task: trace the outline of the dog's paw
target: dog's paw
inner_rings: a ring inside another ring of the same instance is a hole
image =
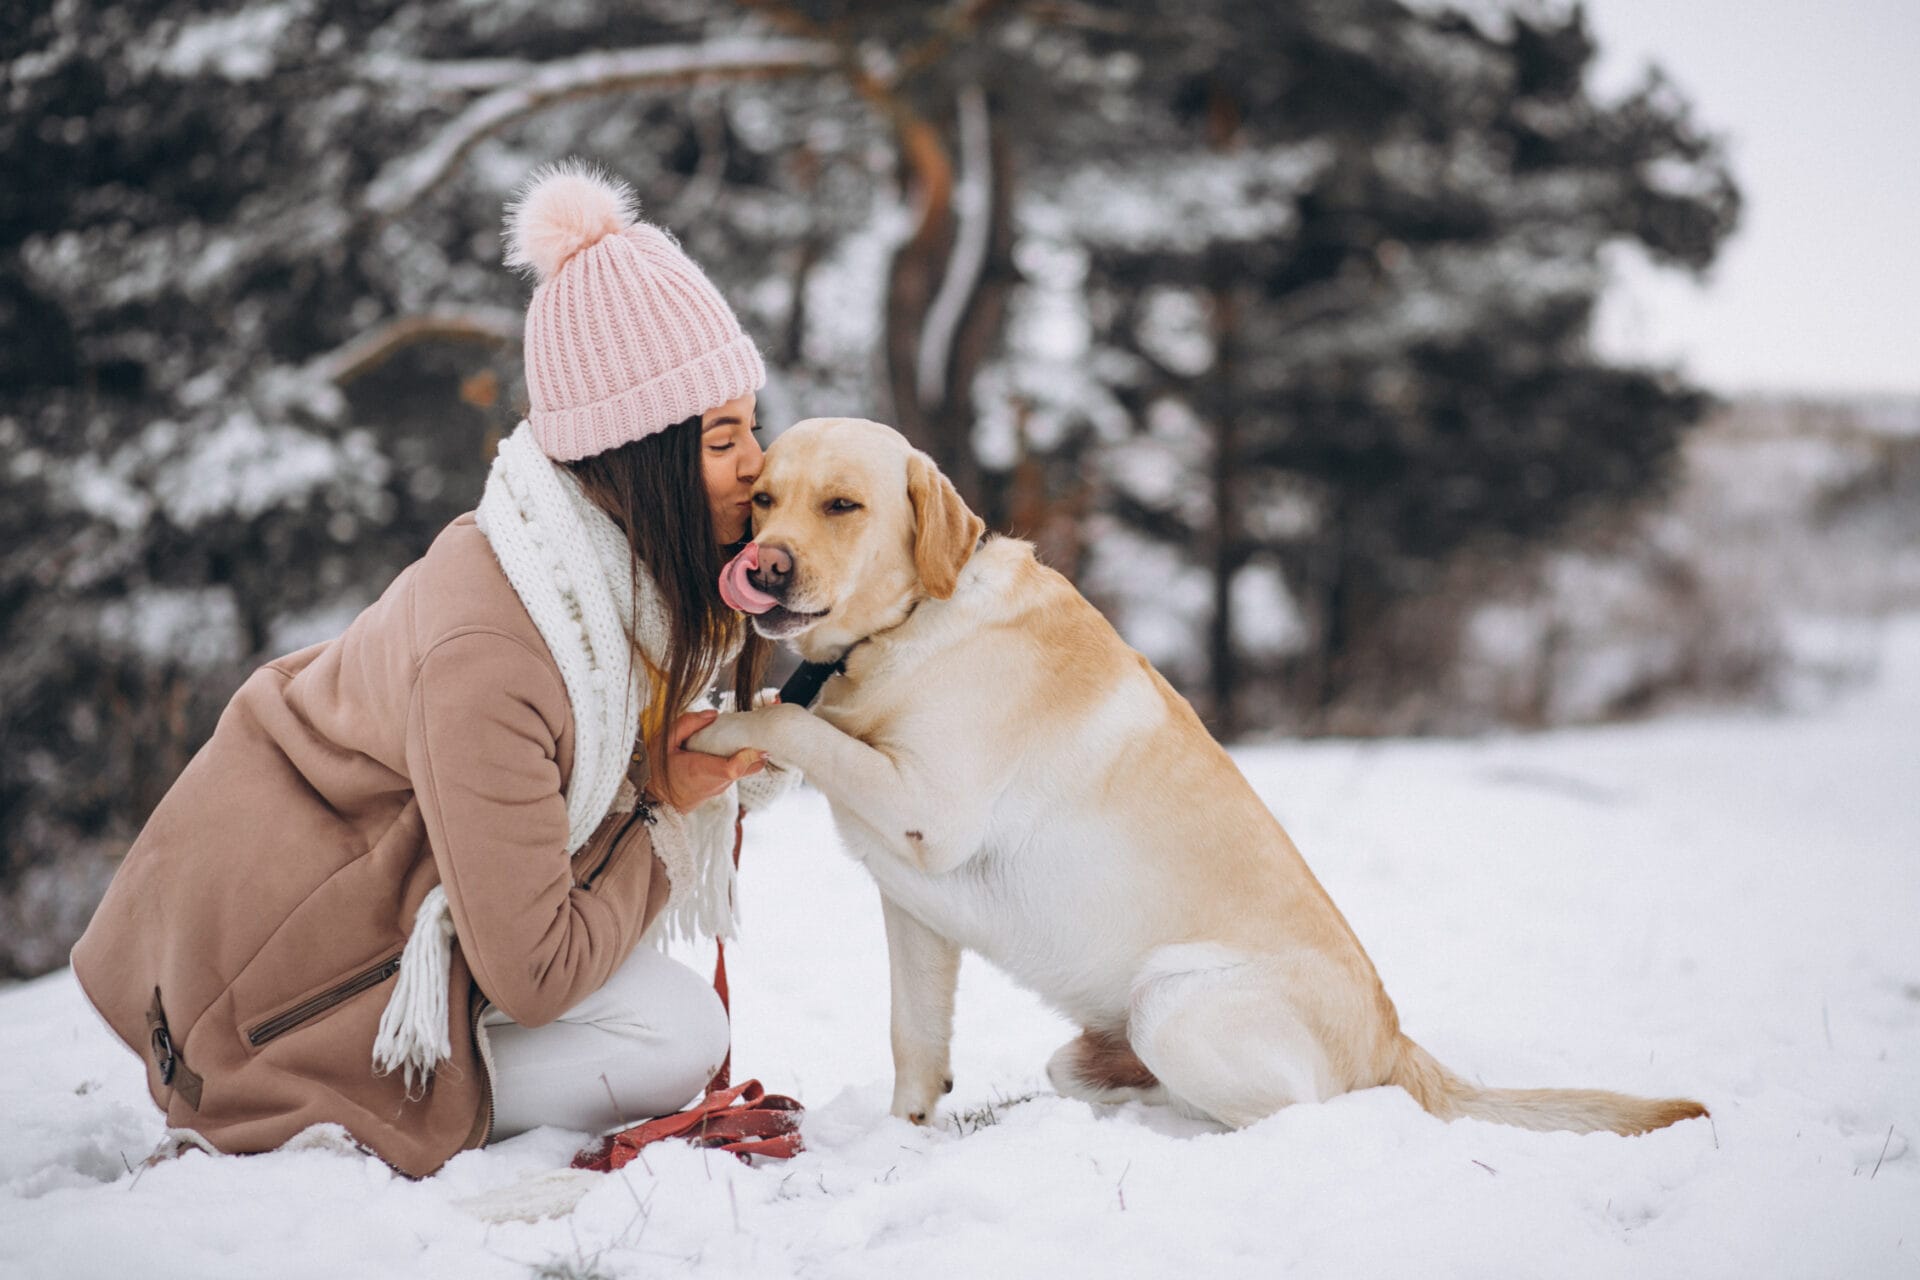
[[[753,748],[778,755],[781,745],[794,746],[797,722],[812,721],[812,716],[803,708],[781,704],[773,704],[742,712],[723,712],[710,724],[689,738],[687,744],[693,750],[729,756],[743,749]]]
[[[686,744],[690,749],[720,756],[730,756],[741,750],[761,746],[755,729],[761,728],[754,719],[761,711],[721,713],[713,722],[690,737]]]
[[[896,1081],[891,1113],[916,1125],[925,1125],[934,1118],[938,1099],[952,1089],[951,1076],[936,1076],[924,1082]]]

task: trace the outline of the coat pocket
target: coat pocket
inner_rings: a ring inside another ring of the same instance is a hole
[[[246,1032],[247,1041],[253,1048],[258,1048],[331,1010],[347,1000],[392,978],[400,970],[401,954],[395,954],[251,1026]]]

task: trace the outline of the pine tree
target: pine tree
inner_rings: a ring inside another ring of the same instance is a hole
[[[1105,511],[1205,576],[1204,662],[1187,664],[1221,733],[1236,732],[1250,627],[1236,623],[1236,601],[1265,579],[1269,614],[1295,634],[1263,639],[1293,656],[1277,673],[1299,724],[1382,672],[1361,667],[1396,604],[1429,588],[1460,548],[1547,536],[1591,504],[1632,502],[1660,486],[1681,431],[1701,413],[1703,396],[1663,371],[1608,366],[1593,354],[1589,332],[1609,246],[1632,244],[1665,263],[1702,270],[1733,226],[1739,201],[1719,145],[1695,125],[1685,101],[1658,75],[1622,103],[1599,103],[1585,86],[1594,49],[1579,9],[1521,8],[1492,25],[1390,3],[1273,6],[1225,2],[1192,5],[1174,22],[1155,5],[1109,6],[1106,28],[1063,35],[1053,63],[1082,66],[1096,107],[1062,118],[1054,164],[1036,167],[1035,259],[1064,258],[1062,296],[1091,332],[1071,374],[1046,364],[1006,373],[1019,411],[1052,416],[1046,433],[1098,469]],[[1088,575],[1124,611],[1139,542],[1107,538]],[[1117,64],[1127,76],[1124,95],[1099,82]]]

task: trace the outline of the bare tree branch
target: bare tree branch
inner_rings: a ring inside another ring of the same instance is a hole
[[[690,45],[658,46],[598,53],[537,65],[521,80],[481,97],[452,119],[422,149],[388,163],[367,189],[366,205],[372,212],[392,218],[406,211],[449,174],[476,143],[512,123],[566,101],[694,80],[741,79],[784,75],[836,66],[840,55],[830,44],[812,41],[734,39]]]
[[[420,59],[389,54],[375,54],[362,59],[356,68],[360,78],[378,84],[399,86],[439,93],[463,93],[486,92],[507,87],[519,82],[537,70],[540,64],[519,58],[490,58],[451,60]]]
[[[460,341],[502,346],[520,343],[524,319],[519,313],[498,309],[470,309],[455,311],[440,311],[397,317],[311,360],[304,371],[315,378],[343,386],[370,372],[407,347],[434,340]]]
[[[1002,0],[957,0],[936,21],[940,30],[917,47],[904,52],[898,61],[892,79],[896,86],[906,83],[951,55],[956,47],[974,38],[980,24],[996,8],[1000,7]]]
[[[1135,34],[1147,25],[1136,19],[1104,11],[1094,4],[1076,2],[1072,0],[1042,0],[1026,7],[1027,14],[1038,21],[1052,25],[1074,27],[1118,35]]]

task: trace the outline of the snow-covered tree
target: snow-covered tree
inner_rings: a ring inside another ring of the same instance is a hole
[[[871,217],[863,111],[821,73],[823,47],[752,31],[738,10],[676,3],[562,7],[512,0],[480,7],[258,0],[215,12],[191,0],[40,4],[0,28],[0,146],[9,180],[0,187],[0,535],[0,975],[59,964],[121,851],[248,669],[263,659],[333,634],[479,492],[493,434],[515,419],[523,283],[499,266],[498,221],[506,194],[536,164],[574,153],[596,158],[639,186],[647,215],[676,229],[722,278],[759,336],[791,354],[795,267],[834,224]],[[785,386],[790,408],[808,393],[857,402],[866,384],[842,385],[829,361]]]
[[[1081,79],[1091,108],[1060,119],[1023,211],[1016,257],[1032,271],[984,425],[1060,443],[1084,456],[1100,510],[1130,536],[1096,536],[1086,579],[1201,689],[1219,731],[1242,727],[1235,706],[1256,674],[1278,682],[1292,724],[1306,724],[1360,684],[1391,682],[1392,609],[1434,585],[1453,552],[1497,538],[1538,539],[1593,502],[1629,502],[1658,487],[1680,431],[1700,413],[1702,397],[1661,370],[1608,367],[1588,341],[1607,247],[1628,242],[1680,268],[1703,269],[1733,225],[1739,201],[1718,145],[1693,123],[1686,102],[1658,76],[1621,103],[1598,102],[1584,84],[1594,49],[1579,11],[1529,6],[1480,20],[1386,3],[1275,6],[1226,0],[1189,6],[1175,23],[1157,5],[1104,5],[1101,26],[1036,34],[1060,76]]]

